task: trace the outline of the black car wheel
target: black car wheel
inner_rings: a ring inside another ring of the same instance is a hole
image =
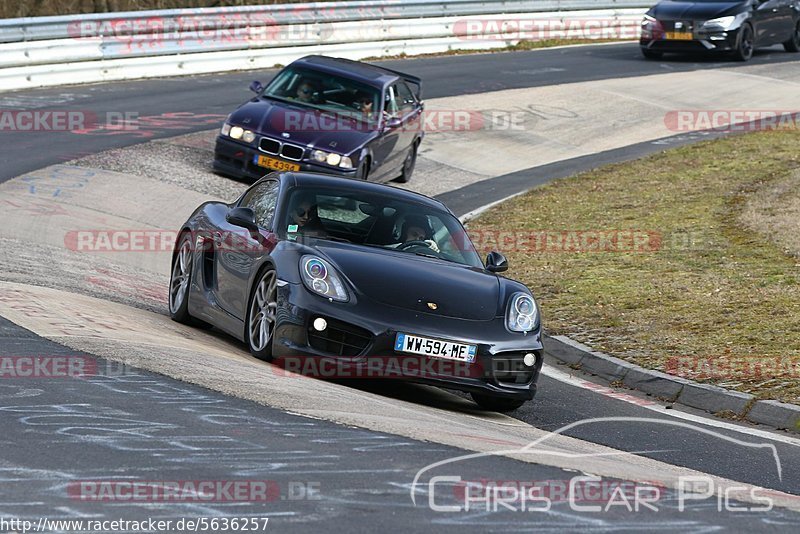
[[[169,287],[169,305],[170,315],[173,320],[186,324],[192,323],[192,318],[188,311],[188,295],[191,282],[192,259],[192,239],[190,233],[184,233],[179,242],[178,249],[173,262]]]
[[[251,292],[249,309],[247,319],[247,340],[250,351],[253,356],[268,361],[272,360],[272,345],[276,323],[277,301],[277,275],[274,269],[268,268],[260,275]]]
[[[477,404],[483,409],[491,411],[503,412],[507,412],[515,410],[521,407],[526,402],[523,400],[509,399],[505,398],[489,396],[476,393],[471,393],[470,395]]]
[[[419,143],[415,142],[412,146],[404,162],[401,175],[395,180],[400,183],[407,183],[412,177],[415,167]]]
[[[800,52],[800,21],[798,21],[795,27],[792,37],[787,41],[783,45],[787,52]]]
[[[741,61],[746,61],[750,60],[753,54],[754,46],[754,36],[752,28],[749,24],[746,24],[741,27],[737,48],[733,55],[736,60]]]
[[[359,166],[356,175],[356,179],[365,181],[368,180],[369,172],[369,159],[365,157]]]
[[[660,59],[663,57],[663,53],[642,48],[641,50],[643,55],[646,59]]]

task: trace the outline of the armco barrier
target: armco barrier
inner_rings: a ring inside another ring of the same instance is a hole
[[[410,2],[388,0],[150,11],[0,20],[0,91],[54,85],[271,67],[310,53],[332,54],[353,59],[400,54],[411,55],[461,49],[488,49],[502,47],[522,40],[555,37],[635,37],[641,17],[649,2],[626,0],[529,0],[447,1],[418,0]]]

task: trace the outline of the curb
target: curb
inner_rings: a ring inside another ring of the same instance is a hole
[[[620,382],[626,387],[643,392],[668,401],[707,411],[714,414],[721,412],[732,413],[751,422],[800,433],[800,406],[772,400],[756,400],[753,395],[732,391],[713,385],[703,384],[657,371],[648,369],[592,349],[581,343],[564,336],[545,336],[546,346],[545,352],[568,365],[579,365],[582,370],[611,382]]]

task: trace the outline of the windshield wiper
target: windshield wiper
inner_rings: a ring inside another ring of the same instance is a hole
[[[415,255],[423,257],[436,259],[461,265],[463,265],[462,263],[452,259],[423,252],[415,252]]]

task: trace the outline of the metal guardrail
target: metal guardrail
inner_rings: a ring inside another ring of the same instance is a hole
[[[354,59],[402,53],[411,54],[469,48],[492,49],[520,41],[522,26],[551,32],[561,21],[563,38],[577,36],[574,28],[598,21],[605,28],[636,27],[649,2],[634,0],[411,0],[356,1],[110,13],[0,20],[0,89],[7,89],[141,77],[269,67],[309,53],[338,53]],[[166,75],[159,69],[141,69],[149,65],[172,65],[172,72]]]

